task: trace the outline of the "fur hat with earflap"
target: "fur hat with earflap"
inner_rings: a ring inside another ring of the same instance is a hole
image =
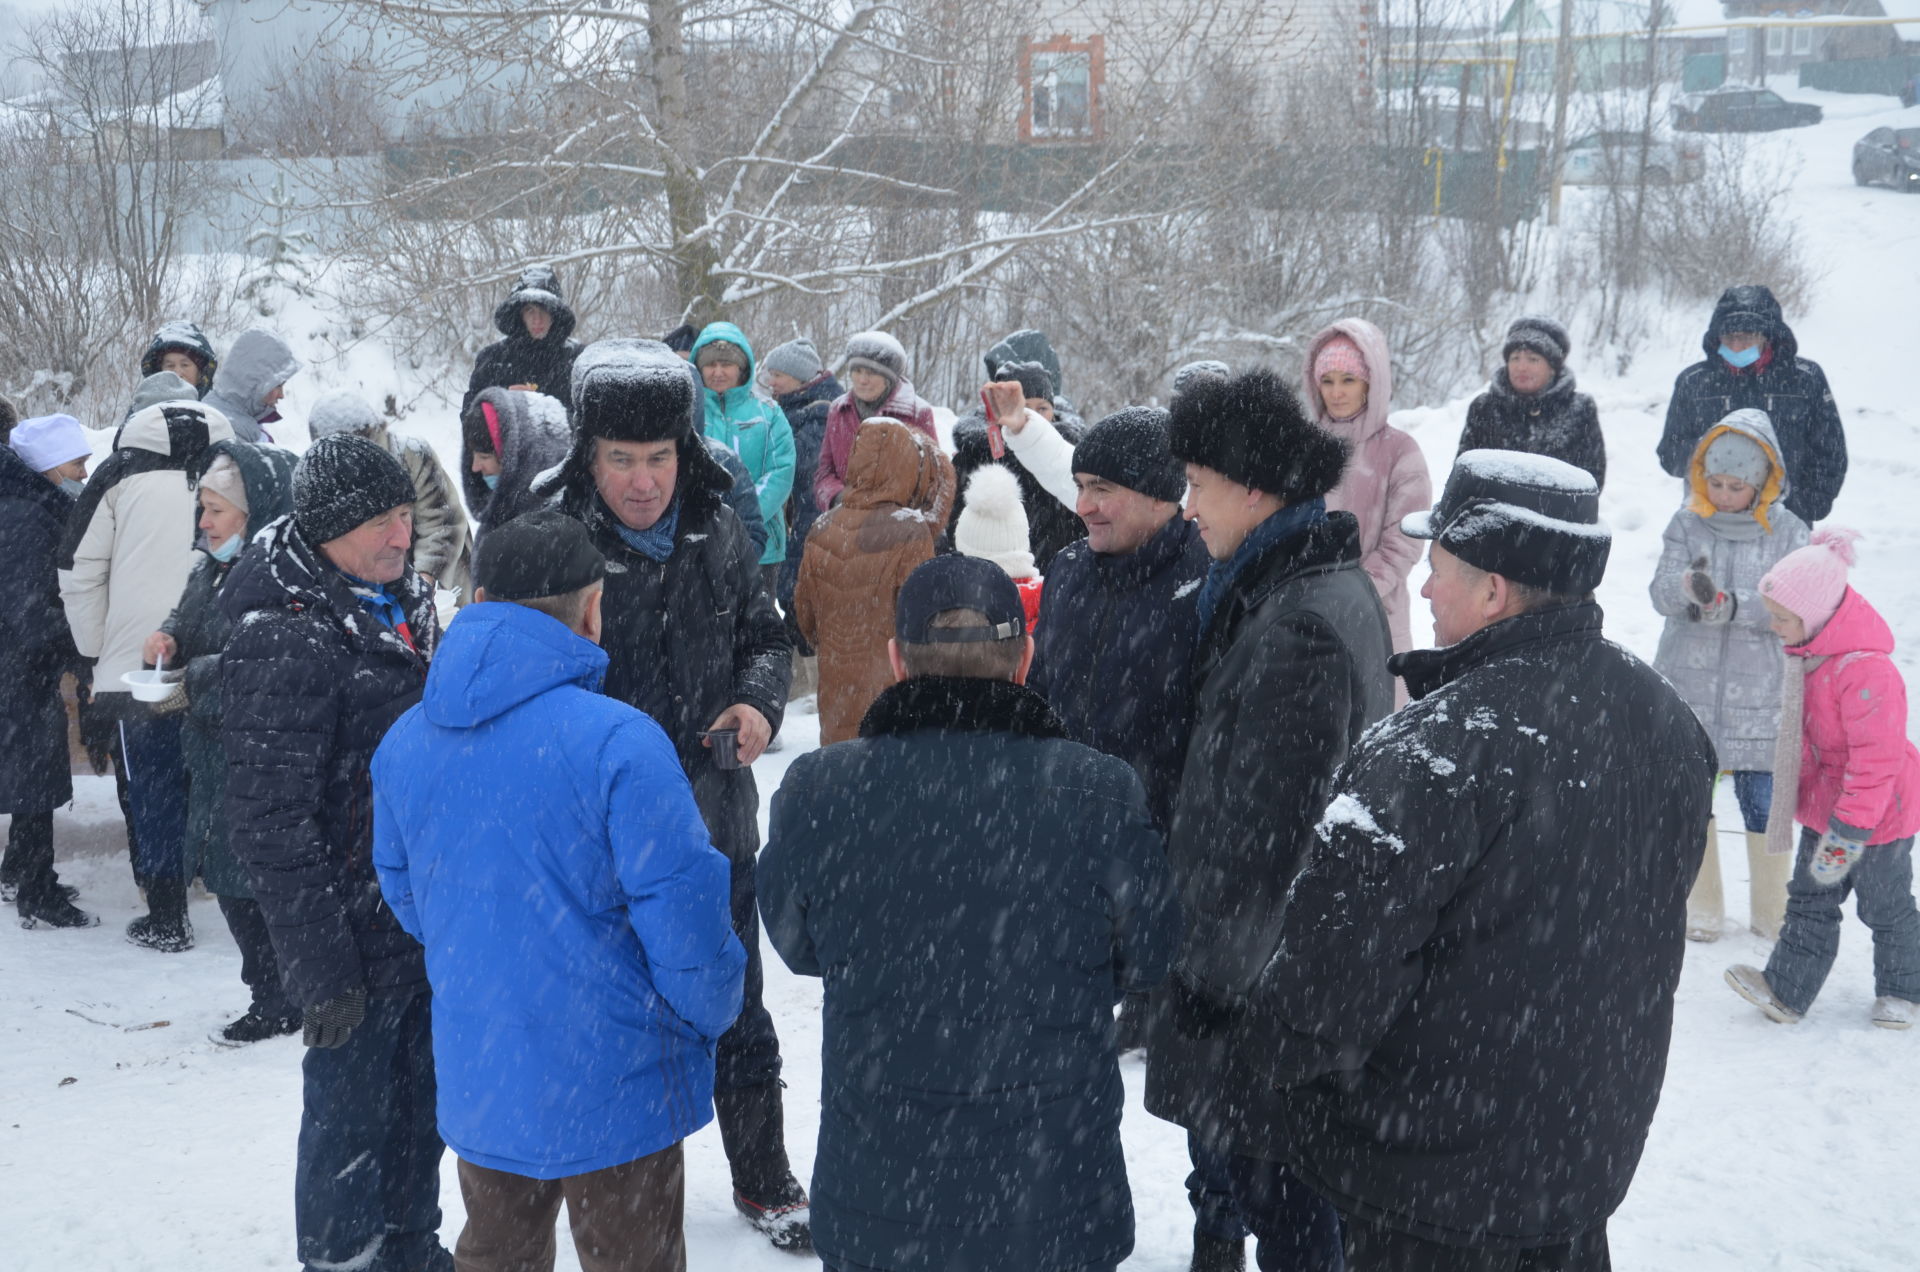
[[[1289,505],[1324,496],[1340,482],[1349,458],[1348,445],[1309,419],[1296,388],[1271,370],[1253,369],[1228,378],[1201,375],[1173,399],[1169,408],[1170,451],[1177,460],[1214,470],[1234,482],[1281,498]]]
[[[1015,580],[1035,577],[1038,573],[1029,544],[1029,527],[1017,479],[1006,467],[991,463],[976,470],[966,483],[965,504],[953,531],[954,546],[961,554],[993,561]]]

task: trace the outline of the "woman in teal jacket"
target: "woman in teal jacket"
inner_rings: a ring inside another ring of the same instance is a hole
[[[755,357],[744,333],[732,323],[720,322],[706,325],[694,344],[693,359],[705,386],[705,436],[734,450],[754,480],[768,537],[759,561],[770,591],[774,584],[773,570],[785,559],[787,533],[785,506],[795,478],[795,447],[791,428],[777,404],[756,394],[754,387]]]

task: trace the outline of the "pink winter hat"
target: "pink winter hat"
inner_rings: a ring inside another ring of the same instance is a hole
[[[1808,545],[1785,556],[1762,578],[1759,588],[1761,595],[1802,619],[1810,636],[1818,632],[1835,614],[1848,587],[1848,572],[1855,560],[1854,541],[1860,536],[1857,531],[1840,528],[1824,528],[1813,532]]]
[[[1330,371],[1345,371],[1364,381],[1370,381],[1370,373],[1365,359],[1356,343],[1343,332],[1332,336],[1323,344],[1315,356],[1311,375],[1315,381]]]

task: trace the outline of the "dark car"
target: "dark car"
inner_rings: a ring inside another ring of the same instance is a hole
[[[1765,88],[1729,86],[1703,93],[1685,95],[1672,105],[1673,128],[1681,131],[1724,132],[1768,131],[1816,124],[1824,117],[1818,105],[1790,101]]]
[[[1920,192],[1920,127],[1898,128],[1882,127],[1874,130],[1856,142],[1853,147],[1852,172],[1856,184],[1883,183],[1898,189]]]

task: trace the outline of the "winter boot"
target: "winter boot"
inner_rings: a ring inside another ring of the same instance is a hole
[[[1792,1024],[1800,1022],[1801,1014],[1788,1007],[1777,998],[1761,970],[1748,965],[1735,965],[1725,971],[1725,980],[1736,992],[1761,1009],[1768,1018],[1778,1023]]]
[[[72,904],[70,890],[57,884],[41,898],[33,899],[23,896],[17,900],[17,910],[21,927],[30,930],[41,928],[55,929],[92,927],[100,923],[97,916],[81,910]]]
[[[810,1204],[807,1194],[793,1174],[784,1144],[783,1084],[776,1080],[751,1088],[715,1092],[714,1101],[724,1149],[732,1171],[735,1207],[776,1249],[797,1254],[811,1254]]]
[[[212,1033],[209,1039],[219,1045],[235,1047],[300,1032],[303,1026],[303,1016],[298,1012],[284,1016],[264,1015],[251,1008],[246,1014]]]
[[[1721,937],[1724,912],[1716,820],[1710,819],[1707,825],[1705,849],[1700,869],[1687,900],[1686,938],[1698,942],[1715,942]]]
[[[1245,1272],[1246,1266],[1245,1240],[1228,1240],[1209,1235],[1196,1229],[1194,1235],[1190,1272]]]
[[[1783,924],[1787,899],[1787,886],[1793,869],[1794,857],[1792,853],[1770,854],[1767,850],[1767,834],[1748,831],[1746,835],[1750,873],[1750,930],[1767,941],[1777,941]]]
[[[1871,1023],[1878,1027],[1891,1030],[1905,1030],[1913,1027],[1916,1020],[1920,1020],[1920,1003],[1891,996],[1882,996],[1875,1000],[1871,1014]]]
[[[126,930],[126,939],[131,943],[161,952],[183,952],[194,947],[194,935],[187,913],[185,879],[154,878],[148,881],[149,914],[131,921]]]

